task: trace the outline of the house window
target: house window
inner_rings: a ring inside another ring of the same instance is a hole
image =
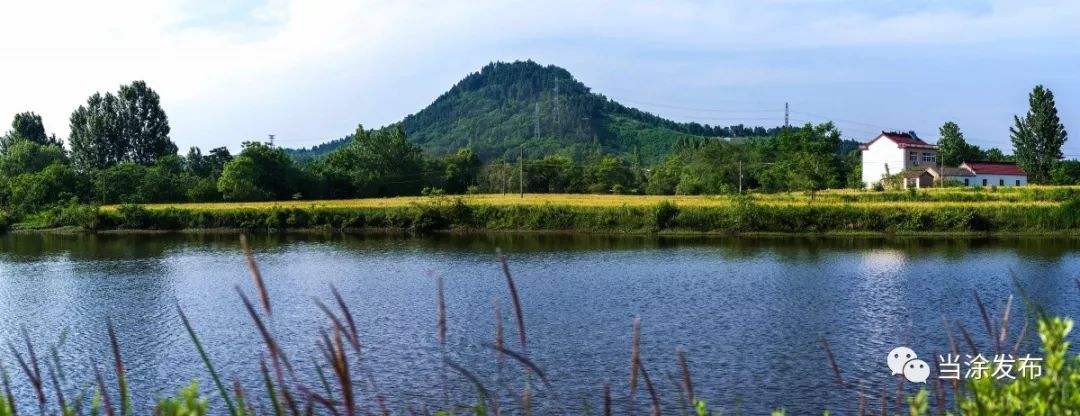
[[[1019,179],[1018,178],[1015,182],[1016,187],[1017,186],[1020,186],[1021,184]]]
[[[964,178],[964,185],[966,186],[970,186],[970,182],[968,178]]]
[[[922,160],[925,162],[935,162],[936,158],[936,154],[934,153],[924,152],[922,156]]]
[[[909,161],[913,162],[917,164],[918,160],[917,156],[917,152],[911,151],[913,152],[909,152]]]
[[[982,186],[987,186],[988,182],[986,178],[982,179]]]
[[[999,186],[1004,186],[1004,179],[999,179]]]

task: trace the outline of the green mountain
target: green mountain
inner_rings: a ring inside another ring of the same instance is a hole
[[[492,63],[467,76],[425,108],[404,118],[402,124],[409,138],[431,155],[450,154],[461,148],[470,148],[485,160],[500,158],[514,160],[522,150],[528,158],[560,153],[579,160],[601,153],[629,156],[637,153],[645,163],[663,160],[677,140],[711,137],[738,137],[771,135],[776,129],[748,128],[743,126],[717,127],[695,123],[679,123],[626,106],[593,92],[564,69],[553,65],[543,66],[532,61],[518,61],[511,63]],[[347,136],[310,149],[292,150],[296,158],[318,157],[347,142]]]

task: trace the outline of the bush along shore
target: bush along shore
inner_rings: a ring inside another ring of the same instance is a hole
[[[254,231],[280,231],[294,229],[360,230],[365,229],[399,230],[426,233],[451,230],[470,231],[553,231],[631,233],[679,232],[694,233],[898,233],[905,234],[934,233],[999,233],[1003,234],[1048,233],[1067,234],[1080,233],[1080,199],[1048,204],[957,204],[947,203],[876,205],[833,203],[778,204],[757,202],[751,198],[737,198],[728,203],[708,205],[681,205],[666,201],[648,205],[598,206],[549,204],[471,204],[459,198],[436,198],[426,202],[397,206],[371,207],[299,207],[219,208],[172,206],[148,208],[140,205],[126,205],[104,208],[82,205],[57,207],[27,218],[10,228],[21,230],[66,228],[95,231],[112,230],[197,230],[230,229]]]

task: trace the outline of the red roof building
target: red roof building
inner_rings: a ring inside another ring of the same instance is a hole
[[[985,161],[973,162],[966,161],[961,164],[960,168],[965,168],[977,175],[996,175],[1019,176],[1028,176],[1024,170],[1014,163],[1004,162],[989,162]]]
[[[928,143],[909,133],[889,132],[882,131],[877,137],[867,143],[859,145],[862,150],[866,150],[873,143],[883,138],[887,139],[895,143],[898,148],[910,148],[937,149],[937,146]]]

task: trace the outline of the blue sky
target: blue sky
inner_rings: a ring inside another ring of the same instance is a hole
[[[1027,93],[1039,82],[1054,90],[1065,126],[1080,135],[1080,12],[1080,4],[1067,1],[841,1],[769,0],[730,2],[675,1],[421,2],[399,1],[229,1],[197,0],[62,2],[44,1],[0,4],[0,62],[0,118],[28,109],[43,114],[47,129],[66,138],[69,113],[95,91],[115,90],[119,84],[142,78],[161,94],[178,146],[239,148],[240,142],[276,134],[281,146],[308,146],[352,132],[358,122],[370,127],[391,123],[427,105],[459,79],[490,61],[525,59],[563,66],[596,92],[672,119],[713,124],[776,125],[782,123],[784,102],[790,103],[794,123],[835,120],[847,138],[866,140],[882,129],[914,130],[932,140],[944,121],[957,121],[971,143],[1010,150],[1008,131],[1013,115],[1027,111]],[[1080,158],[1079,135],[1066,144],[1065,154]]]

